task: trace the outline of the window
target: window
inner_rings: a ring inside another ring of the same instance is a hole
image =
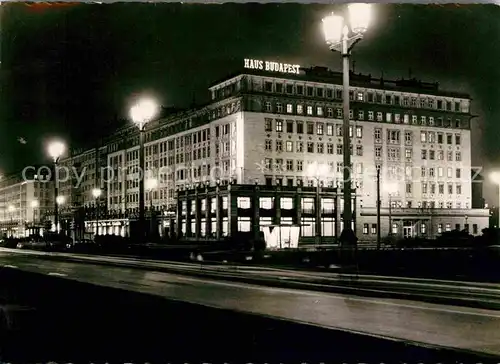
[[[265,131],[267,132],[271,132],[272,130],[272,119],[266,118],[265,121]]]
[[[333,136],[333,124],[327,124],[327,135],[329,136]]]
[[[434,124],[434,117],[429,117],[429,118],[428,122],[430,126],[434,126],[435,122]]]
[[[276,151],[280,152],[283,151],[283,144],[282,140],[277,140],[276,143]]]
[[[426,160],[427,158],[427,150],[423,149],[422,151],[421,149],[421,158],[422,160]]]
[[[304,91],[304,87],[302,85],[298,85],[296,89],[297,89],[297,94],[299,95],[303,95]]]
[[[336,130],[337,137],[338,135],[339,137],[343,135],[343,126],[341,125],[337,125]]]
[[[438,144],[443,144],[443,135],[442,133],[438,133],[437,136],[437,140]]]
[[[443,224],[441,223],[439,223],[437,228],[437,232],[440,233],[444,232],[443,231]]]
[[[368,119],[369,121],[373,121],[374,119],[374,112],[372,111],[368,111]]]
[[[478,226],[477,224],[473,224],[473,234],[477,234],[478,232]]]
[[[273,202],[271,197],[261,197],[259,202],[261,210],[262,209],[272,209]]]
[[[405,114],[404,113],[403,120],[405,124],[409,124],[409,115]]]
[[[349,119],[352,120],[354,119],[354,110],[351,109],[349,113]]]
[[[286,87],[286,93],[291,94],[293,93],[293,85],[289,84],[287,84]]]
[[[293,162],[295,161],[291,160],[287,160],[286,163],[286,170],[289,171],[293,171]]]
[[[438,177],[443,177],[443,169],[442,167],[438,167]]]
[[[425,235],[427,230],[426,227],[426,223],[421,223],[420,227],[421,229],[421,234]]]
[[[314,134],[314,123],[312,122],[307,122],[307,134],[311,134],[310,135]]]
[[[303,134],[304,130],[303,129],[303,122],[301,121],[297,121],[297,133],[299,134]]]
[[[322,143],[317,143],[317,153],[323,154],[324,152],[324,144]]]
[[[363,154],[363,146],[361,145],[356,145],[356,155],[358,156],[362,156]]]
[[[450,223],[446,223],[445,228],[446,232],[452,231],[451,230],[451,225]]]
[[[317,115],[319,116],[323,116],[323,108],[321,107],[317,107]]]
[[[447,178],[452,178],[452,171],[453,171],[451,167],[448,167],[447,170]]]
[[[400,131],[396,130],[388,130],[387,132],[388,138],[388,142],[390,143],[394,143],[399,144],[400,142]]]
[[[364,94],[362,92],[358,92],[357,95],[357,101],[363,101],[364,99]]]
[[[422,143],[426,143],[427,141],[427,133],[424,131],[422,131],[421,134],[421,141]]]
[[[421,167],[421,177],[425,177],[426,175],[426,169],[425,167]]]
[[[289,152],[293,152],[293,142],[291,141],[286,141],[286,151]]]
[[[363,234],[367,235],[368,233],[369,228],[369,224],[365,223],[363,225]]]
[[[339,119],[343,117],[343,110],[341,109],[337,109],[337,118],[339,118]]]
[[[299,105],[301,104],[297,105],[297,114],[303,114],[303,105]]]
[[[323,135],[323,131],[324,125],[323,123],[317,123],[316,126],[316,134],[319,135]]]
[[[238,196],[237,201],[238,208],[245,209],[249,209],[251,204],[250,197],[239,197]]]
[[[456,156],[455,160],[457,161],[461,161],[461,152],[458,152],[458,150],[455,154],[455,158]]]
[[[314,91],[313,87],[307,86],[306,88],[307,92],[307,96],[313,96],[314,92]]]
[[[374,132],[375,139],[381,139],[382,137],[382,129],[378,128],[376,128],[375,127]]]
[[[425,183],[422,183],[422,192],[423,194],[427,194],[428,190],[427,192],[427,187],[428,187],[427,183],[423,182]]]
[[[388,104],[392,104],[392,96],[390,95],[386,95],[385,98],[385,103]]]
[[[343,153],[343,145],[341,144],[337,144],[336,148],[337,152],[338,155],[342,155]]]
[[[383,120],[383,113],[381,112],[377,112],[377,121],[382,122]]]
[[[455,143],[456,145],[460,145],[461,143],[461,136],[460,134],[456,134],[455,137]]]
[[[418,120],[418,116],[416,115],[412,115],[412,124],[417,124]]]
[[[458,168],[456,170],[456,178],[461,178],[461,170],[462,169]]]
[[[283,132],[283,121],[281,120],[276,120],[276,132]]]
[[[435,183],[430,183],[430,188],[431,194],[435,194],[436,190],[436,186]],[[431,207],[434,202],[433,200],[431,203]]]
[[[412,140],[412,132],[410,131],[405,131],[405,143],[407,144],[411,144]]]
[[[425,108],[426,104],[426,100],[422,98],[421,100],[420,98],[420,106],[421,108]]]
[[[334,150],[333,145],[332,143],[328,143],[327,146],[327,154],[334,154]]]
[[[407,149],[409,148],[405,149],[405,158],[410,159],[412,158],[412,149]]]
[[[435,151],[433,150],[429,150],[429,159],[431,160],[435,160]]]
[[[371,234],[376,234],[377,232],[377,224],[372,224],[371,227]]]
[[[362,138],[362,126],[356,126],[356,137],[358,138]]]
[[[452,138],[453,137],[452,134],[447,134],[447,144],[451,145],[453,141]]]
[[[412,192],[412,184],[410,183],[406,183],[406,192],[407,194],[411,194]]]
[[[440,194],[444,194],[444,185],[443,183],[439,183],[438,188],[438,193]]]
[[[323,97],[323,89],[321,88],[317,88],[316,91],[317,96],[319,97]]]
[[[313,110],[312,106],[307,106],[307,115],[313,115]]]
[[[363,110],[359,110],[358,113],[358,120],[364,120],[364,112]]]
[[[299,152],[303,152],[303,142],[299,141],[297,141],[296,144],[296,151]]]
[[[444,152],[443,150],[439,150],[438,153],[438,160],[444,160]]]
[[[289,210],[293,209],[293,200],[292,198],[282,197],[280,200],[280,205],[281,209]]]
[[[307,142],[307,152],[310,153],[314,153],[314,143],[312,142]]]
[[[403,106],[409,106],[409,99],[408,97],[404,97],[403,100]]]
[[[395,123],[400,123],[401,121],[401,119],[400,114],[396,114],[395,113],[394,118]]]
[[[434,143],[435,141],[435,133],[433,132],[429,132],[428,135],[428,142],[430,143]]]
[[[268,151],[272,151],[272,140],[267,139],[266,141],[265,139],[265,150]]]
[[[280,103],[276,103],[277,113],[282,113],[283,111],[283,105]]]
[[[375,157],[380,158],[382,153],[382,147],[380,146],[376,146],[375,149]]]
[[[289,133],[293,133],[293,121],[291,120],[287,120],[286,123],[286,132]]]
[[[461,184],[457,184],[456,187],[456,193],[457,195],[461,195],[462,191],[461,186]]]
[[[303,161],[301,160],[297,160],[297,171],[303,171]]]
[[[329,108],[331,107],[327,108],[327,117],[329,118],[333,118],[333,108]]]

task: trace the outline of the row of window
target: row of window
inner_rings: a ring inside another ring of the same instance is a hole
[[[350,109],[349,114],[349,119],[352,120],[365,121],[365,120],[392,123],[401,124],[410,124],[424,126],[451,127],[459,128],[467,126],[466,121],[458,118],[454,120],[450,117],[438,117],[422,115],[408,114],[385,112],[385,119],[384,112],[380,112],[368,111],[365,117],[365,111]],[[343,109],[339,108],[306,105],[304,110],[304,105],[300,104],[295,105],[291,103],[286,103],[286,112],[284,112],[282,102],[276,102],[274,108],[272,102],[266,101],[264,111],[267,113],[271,113],[297,115],[303,115],[319,117],[336,118],[343,119]]]
[[[335,149],[333,143],[309,142],[295,141],[289,141],[275,140],[275,152],[289,152],[304,153],[302,152],[324,154],[325,152],[328,154],[335,154],[334,152],[339,155],[343,154],[343,144],[337,144]],[[269,139],[265,139],[265,150],[271,152],[273,151],[273,140]],[[363,145],[356,145],[356,156],[363,156]],[[353,156],[353,146],[351,143],[350,148],[350,152]],[[303,148],[305,144],[306,148]]]
[[[353,90],[349,90],[349,99],[352,101],[376,103],[382,104],[397,105],[408,107],[416,107],[434,109],[458,112],[468,112],[466,103],[461,109],[461,103],[458,101],[453,102],[449,100],[438,99],[431,97],[412,97],[387,94],[384,95],[380,92]],[[307,86],[289,84],[285,84],[278,82],[274,83],[269,81],[265,81],[264,86],[264,91],[269,92],[292,94],[313,97],[343,100],[343,90],[339,88],[331,88]]]
[[[363,234],[368,235],[369,233],[373,235],[377,234],[377,224],[373,224],[363,223]],[[424,235],[427,234],[427,223],[420,223],[420,234]],[[391,230],[392,234],[398,234],[400,233],[398,224],[394,223]],[[437,232],[439,234],[443,232],[443,223],[438,223],[440,224],[436,224]],[[478,234],[478,225],[473,223],[473,229],[472,234]],[[445,231],[451,231],[451,224],[446,222],[445,227]],[[460,231],[461,224],[455,224],[455,230]],[[469,224],[464,224],[464,230],[469,232]]]
[[[449,133],[433,132],[425,131],[421,131],[421,138],[420,136],[421,143],[431,143],[444,144],[445,139],[447,145],[453,145],[453,140],[456,146],[461,145],[461,134],[455,134],[455,138],[453,138],[453,134]],[[387,129],[387,142],[391,144],[400,144],[401,136],[401,130]],[[374,128],[374,135],[375,143],[382,143],[382,128]],[[412,144],[413,138],[413,132],[406,130],[404,132],[405,140],[404,138],[405,144]]]

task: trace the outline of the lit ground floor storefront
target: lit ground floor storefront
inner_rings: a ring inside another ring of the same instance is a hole
[[[176,221],[173,225],[176,233],[183,240],[218,240],[244,232],[255,238],[263,231],[267,243],[277,247],[293,247],[300,243],[328,244],[337,242],[343,227],[342,215],[343,209],[343,201],[340,189],[332,188],[244,185],[231,184],[214,186],[201,186],[178,191]],[[445,231],[458,230],[465,230],[474,235],[480,235],[489,222],[489,211],[485,209],[464,209],[380,208],[380,235],[382,239],[389,236],[397,239],[421,237],[433,239]],[[378,229],[377,208],[360,207],[355,196],[353,202],[353,228],[360,242],[376,242]]]
[[[417,237],[434,239],[442,233],[448,231],[456,230],[460,231],[464,230],[473,235],[481,235],[483,229],[489,226],[489,209],[463,209],[415,208],[411,209],[407,208],[381,208],[380,215],[380,224],[381,236],[384,237],[391,235],[396,238],[415,238]],[[360,240],[376,241],[377,235],[377,212],[376,208],[363,208],[360,212],[357,235]]]

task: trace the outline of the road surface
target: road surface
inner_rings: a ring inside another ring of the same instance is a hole
[[[155,295],[170,299],[212,307],[276,318],[334,329],[342,330],[409,342],[464,350],[500,356],[500,312],[489,310],[441,305],[402,300],[363,298],[354,296],[316,292],[273,288],[239,283],[219,281],[151,271],[78,263],[60,262],[41,259],[35,255],[4,255],[0,256],[0,261],[5,267],[60,277],[71,280]]]

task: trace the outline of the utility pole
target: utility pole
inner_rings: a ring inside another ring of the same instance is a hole
[[[377,196],[377,250],[380,250],[381,244],[381,208],[380,187],[380,168],[377,168],[376,182]]]

